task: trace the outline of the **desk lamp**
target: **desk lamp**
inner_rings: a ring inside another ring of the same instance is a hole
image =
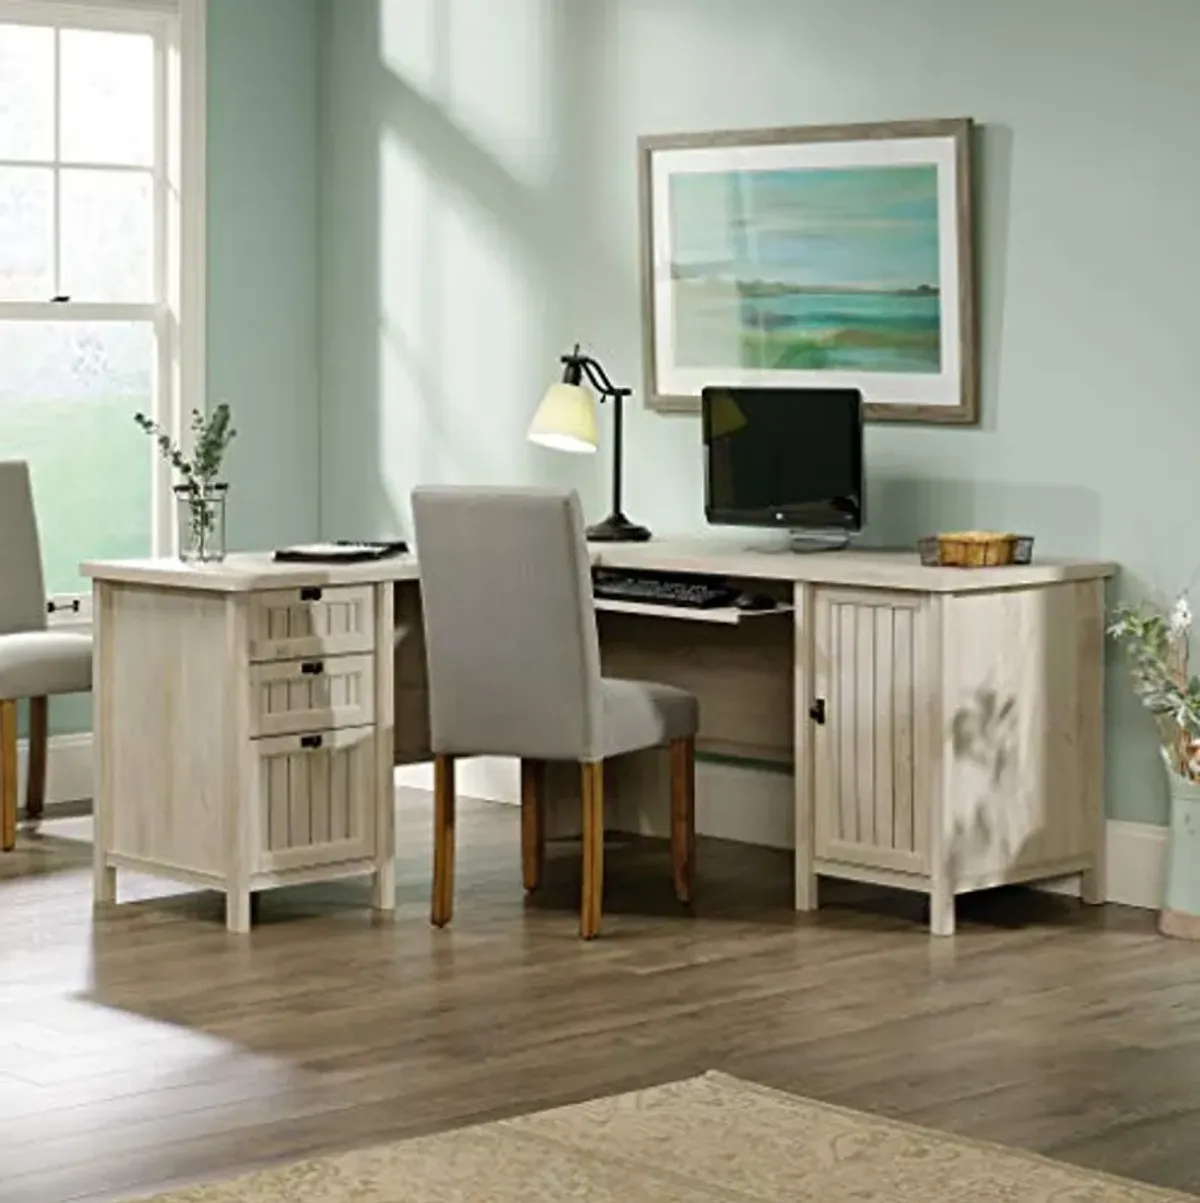
[[[572,352],[561,356],[563,367],[562,379],[549,387],[535,414],[528,431],[529,441],[552,449],[577,453],[594,453],[598,442],[595,409],[591,395],[583,384],[584,375],[602,399],[610,398],[614,401],[612,510],[608,517],[587,529],[587,540],[597,542],[641,542],[651,539],[650,530],[627,519],[621,509],[623,433],[622,413],[624,399],[632,394],[632,389],[614,386],[597,360],[581,353],[577,343]]]

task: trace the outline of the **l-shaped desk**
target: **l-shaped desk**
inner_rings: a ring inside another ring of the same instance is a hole
[[[922,567],[914,553],[851,550],[805,554],[749,550],[722,541],[661,541],[594,548],[596,565],[721,576],[778,600],[775,611],[693,610],[624,602],[597,602],[604,673],[674,682],[700,696],[700,753],[792,771],[795,815],[795,907],[814,909],[821,875],[925,892],[934,934],[953,933],[955,895],[999,885],[1081,874],[1084,901],[1104,901],[1104,584],[1115,564],[1046,560],[1027,566],[969,570]],[[117,869],[147,872],[226,892],[229,929],[249,930],[251,894],[275,886],[373,873],[373,906],[394,908],[394,766],[429,758],[429,737],[418,564],[409,556],[349,565],[281,564],[264,555],[234,555],[217,565],[154,560],[89,563],[83,569],[94,581],[96,790],[95,897],[114,902]],[[650,751],[612,765],[610,827],[665,831],[663,755]],[[578,774],[551,774],[551,804],[566,818]]]

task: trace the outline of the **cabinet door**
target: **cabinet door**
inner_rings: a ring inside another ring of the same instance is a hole
[[[372,856],[374,842],[375,786],[378,760],[374,727],[363,727],[267,738],[254,741],[258,757],[258,800],[261,843],[258,868],[265,871],[305,868]]]
[[[815,600],[814,667],[815,695],[824,703],[824,721],[814,729],[814,799],[815,851],[818,858],[898,872],[922,873],[926,870],[929,803],[927,741],[923,735],[929,683],[923,668],[929,619],[920,596],[873,591],[821,590]]]

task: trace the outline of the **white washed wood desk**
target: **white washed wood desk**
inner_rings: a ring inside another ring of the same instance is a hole
[[[702,539],[602,546],[596,560],[605,566],[726,575],[790,603],[791,616],[692,611],[689,622],[666,622],[647,606],[643,615],[600,614],[601,648],[606,673],[653,678],[693,689],[701,700],[698,752],[793,770],[796,909],[814,909],[820,876],[845,878],[926,893],[934,934],[953,933],[955,895],[995,886],[1081,874],[1084,901],[1104,902],[1104,588],[1117,566],[1101,561],[1042,561],[1023,567],[970,570],[922,568],[915,553],[856,550],[799,554],[748,551],[731,540]],[[660,753],[647,753],[615,763],[612,793],[617,827],[665,835],[666,766]],[[697,807],[708,802],[701,780]]]
[[[394,582],[417,576],[410,557],[344,566],[275,564],[268,556],[232,556],[220,564],[188,565],[172,560],[89,563],[82,566],[94,588],[95,897],[98,902],[115,902],[117,870],[134,870],[224,891],[229,930],[249,931],[251,894],[265,888],[372,873],[372,905],[382,911],[394,910],[394,727]]]
[[[776,765],[792,775],[796,909],[814,909],[821,875],[925,892],[934,933],[953,933],[955,895],[998,885],[1081,874],[1084,900],[1104,901],[1104,584],[1115,564],[1066,560],[984,570],[926,569],[909,553],[854,551],[795,554],[748,551],[726,541],[659,541],[597,548],[597,564],[726,576],[778,598],[778,611],[689,610],[598,602],[604,672],[679,684],[701,698],[700,752],[729,762]],[[96,585],[96,897],[111,900],[117,867],[149,871],[227,891],[229,926],[246,930],[251,892],[272,886],[374,872],[376,906],[391,907],[394,828],[391,766],[428,757],[428,713],[417,563],[410,557],[342,568],[274,565],[267,556],[231,557],[220,566],[192,567],[169,561],[85,565]],[[657,751],[621,758],[609,766],[610,828],[666,834],[666,759]],[[578,830],[577,773],[550,773],[551,833]],[[315,658],[342,692],[312,701],[303,665]]]

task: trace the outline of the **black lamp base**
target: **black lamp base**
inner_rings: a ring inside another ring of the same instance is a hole
[[[650,529],[632,522],[621,513],[617,511],[602,521],[587,528],[586,537],[589,542],[644,542],[651,539]]]

